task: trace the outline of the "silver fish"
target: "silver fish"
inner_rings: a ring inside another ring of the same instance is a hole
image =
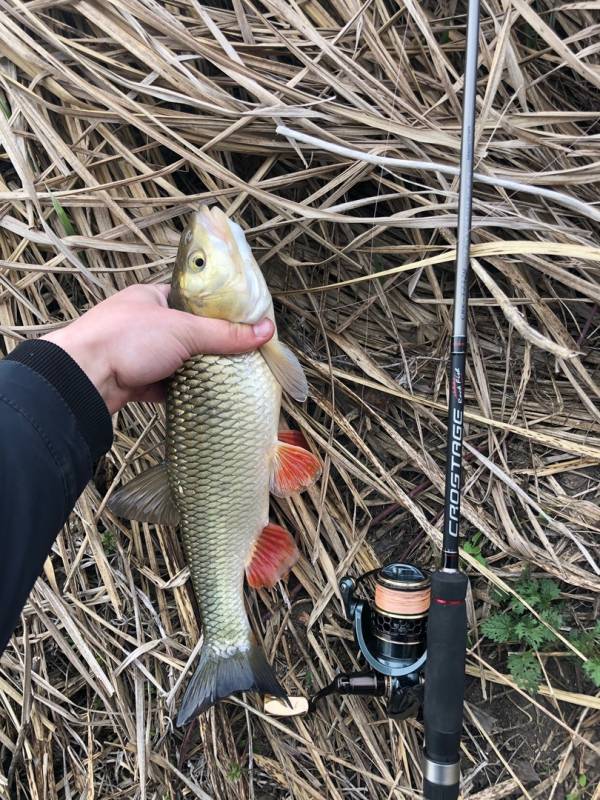
[[[308,395],[305,376],[296,356],[275,335],[260,351],[228,356],[200,355],[188,360],[170,381],[167,392],[166,463],[145,472],[114,494],[109,504],[114,513],[133,519],[179,525],[193,585],[202,614],[204,640],[198,665],[189,683],[177,717],[178,726],[186,723],[221,699],[233,693],[253,690],[278,696],[286,696],[261,648],[256,644],[245,612],[243,589],[244,573],[252,587],[272,586],[289,571],[299,554],[291,534],[269,521],[269,493],[285,497],[308,486],[319,476],[320,464],[296,431],[278,432],[282,388],[301,402]],[[254,324],[265,316],[274,318],[271,296],[240,227],[217,208],[204,208],[195,215],[182,235],[172,280],[169,305],[198,315]]]

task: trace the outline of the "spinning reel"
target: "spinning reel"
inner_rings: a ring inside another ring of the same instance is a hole
[[[365,671],[338,675],[332,683],[319,692],[310,700],[308,710],[314,711],[318,700],[331,694],[385,697],[388,716],[399,719],[417,716],[423,703],[423,671],[427,656],[426,650],[427,622],[431,592],[429,575],[415,565],[407,563],[392,563],[367,573],[357,579],[347,576],[343,577],[339,584],[347,620],[353,624],[355,640],[369,668]],[[374,603],[355,597],[355,592],[365,580],[375,575]]]
[[[402,720],[417,716],[423,720],[425,732],[424,795],[427,800],[457,800],[459,787],[459,750],[464,689],[464,670],[466,639],[466,576],[451,565],[458,554],[449,550],[444,552],[445,566],[431,575],[413,564],[397,562],[368,572],[356,579],[346,575],[339,582],[346,618],[353,626],[355,641],[367,665],[365,671],[339,674],[332,683],[307,700],[301,697],[290,697],[287,703],[278,698],[271,698],[265,702],[265,711],[279,717],[314,712],[319,701],[324,697],[337,694],[384,698],[388,717]],[[357,591],[368,578],[374,578],[373,602],[357,597]]]

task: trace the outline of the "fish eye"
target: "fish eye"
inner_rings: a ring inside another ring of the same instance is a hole
[[[198,252],[193,253],[190,259],[190,268],[196,271],[200,271],[206,266],[206,261],[204,253],[200,251],[196,251]]]

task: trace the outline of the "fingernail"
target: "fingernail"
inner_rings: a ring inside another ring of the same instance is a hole
[[[267,317],[259,322],[252,326],[253,332],[256,337],[261,338],[271,333],[273,329],[273,323]]]

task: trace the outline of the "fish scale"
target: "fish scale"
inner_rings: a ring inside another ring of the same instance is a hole
[[[167,465],[172,495],[181,517],[180,530],[192,583],[202,614],[206,645],[218,653],[248,649],[250,630],[244,607],[243,584],[244,570],[257,537],[268,522],[270,453],[276,442],[281,391],[260,352],[233,356],[198,356],[186,362],[170,381],[167,393]]]

